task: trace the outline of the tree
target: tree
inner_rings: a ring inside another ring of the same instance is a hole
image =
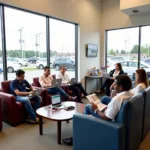
[[[121,54],[126,54],[126,51],[125,50],[121,50]]]
[[[109,52],[110,55],[114,55],[115,57],[116,53],[112,48]]]
[[[130,53],[133,54],[138,54],[139,45],[138,47],[138,45],[134,45]]]

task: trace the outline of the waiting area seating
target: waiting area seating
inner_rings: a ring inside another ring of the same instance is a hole
[[[4,121],[9,124],[13,126],[15,126],[25,121],[25,120],[28,115],[25,109],[25,108],[21,102],[16,102],[16,101],[15,97],[11,94],[10,93],[10,82],[12,81],[5,81],[1,82],[1,92],[0,92],[2,112],[2,117],[3,121]],[[44,95],[43,91],[42,90],[41,95]],[[43,105],[42,103],[41,105]]]
[[[2,129],[2,112],[1,101],[1,97],[0,99],[0,132]]]
[[[91,117],[81,114],[75,114],[73,118],[73,149],[76,150],[82,150],[84,149],[89,150],[93,149],[96,150],[100,149],[104,149],[125,150],[138,150],[140,145],[142,141],[148,133],[150,129],[150,102],[147,97],[150,97],[150,87],[143,92],[143,94],[139,94],[133,97],[127,101],[123,103],[121,109],[118,114],[114,122],[112,121],[106,121],[104,120]],[[81,143],[82,140],[82,145]],[[86,142],[89,141],[91,142]]]

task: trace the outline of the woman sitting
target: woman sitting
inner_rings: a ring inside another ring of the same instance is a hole
[[[103,88],[106,88],[106,95],[110,96],[110,87],[114,81],[115,77],[121,74],[124,74],[124,71],[122,69],[122,65],[120,63],[116,63],[115,68],[115,69],[110,71],[109,76],[110,74],[110,78],[107,78],[101,88],[99,92],[101,92],[105,89]]]
[[[130,91],[135,95],[145,90],[148,86],[148,80],[146,72],[144,69],[137,69],[135,73],[135,81],[134,83],[135,87]],[[107,105],[115,95],[114,91],[111,89],[113,89],[113,83],[112,86],[111,85],[110,90],[112,90],[112,93],[111,97],[105,96],[102,97],[101,101],[102,103]]]

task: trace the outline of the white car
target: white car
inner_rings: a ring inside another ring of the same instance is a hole
[[[20,66],[17,64],[12,64],[12,62],[7,61],[7,72],[10,73],[15,72],[20,69]],[[1,59],[0,61],[0,67],[2,70],[3,72],[3,63]]]
[[[129,75],[133,75],[134,72],[135,74],[135,72],[138,68],[138,62],[134,61],[125,61],[121,62],[118,63],[121,63],[123,70],[123,71]],[[145,70],[146,72],[150,72],[150,65],[147,64],[143,62],[140,62],[140,68],[146,69]],[[114,69],[115,69],[115,63],[113,64],[109,67],[107,68],[107,72],[109,72]]]
[[[43,69],[46,65],[47,67],[47,59],[46,58],[42,58],[36,61],[36,67],[40,69]],[[52,62],[51,61],[50,66],[52,66]]]
[[[14,64],[19,64],[20,67],[24,67],[23,66],[25,67],[28,66],[28,62],[25,61],[19,58],[7,57],[7,61],[9,61],[13,63]]]

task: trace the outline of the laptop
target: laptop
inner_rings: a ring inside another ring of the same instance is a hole
[[[70,84],[72,84],[70,85],[74,84],[78,82],[78,78],[71,78]]]
[[[54,79],[53,78],[51,87],[56,87],[56,86],[60,87],[62,83],[62,79]]]
[[[31,95],[30,93],[28,96],[30,98],[34,98],[35,96],[39,96],[41,93],[42,89],[34,89]]]
[[[53,95],[55,96],[51,96],[52,103],[52,107],[57,108],[63,108],[64,107],[61,103],[61,99],[60,95]]]

